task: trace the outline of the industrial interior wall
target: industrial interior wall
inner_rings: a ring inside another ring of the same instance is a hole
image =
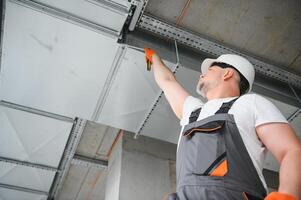
[[[138,140],[133,138],[134,134],[127,132],[126,131],[123,137],[118,143],[119,144],[114,151],[117,151],[116,157],[110,160],[107,186],[106,200],[116,200],[118,195],[120,200],[145,200],[162,199],[163,196],[171,192],[175,192],[175,184],[176,180],[175,175],[175,163],[176,145],[171,143],[166,142],[144,136],[139,136]],[[117,179],[115,183],[120,180],[119,189],[117,184],[111,184],[115,181],[110,180],[114,174]],[[119,165],[121,162],[121,167],[110,167],[112,165]],[[120,173],[120,179],[115,174]],[[120,172],[116,172],[116,171],[120,169]],[[115,194],[111,193],[115,190]],[[121,159],[118,161],[115,159]],[[113,169],[115,172],[111,172]]]
[[[118,140],[116,144],[112,153],[109,159],[107,175],[106,189],[105,196],[105,200],[119,200],[119,195],[121,168],[122,148],[122,140]]]

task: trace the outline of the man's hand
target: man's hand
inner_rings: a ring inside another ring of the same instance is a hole
[[[149,48],[144,48],[145,53],[145,57],[147,65],[147,70],[149,71],[151,70],[151,66],[153,63],[153,55],[157,53],[153,50]]]
[[[297,200],[297,198],[291,195],[283,193],[275,192],[273,192],[269,194],[264,200]]]
[[[145,53],[145,57],[146,61],[150,61],[152,65],[153,61],[152,58],[153,54],[155,54],[157,53],[153,50],[149,48],[144,48]]]

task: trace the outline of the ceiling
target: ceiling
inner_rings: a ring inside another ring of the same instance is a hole
[[[301,2],[297,0],[287,1],[275,0],[270,0],[262,1],[258,0],[252,1],[238,1],[234,0],[226,1],[214,0],[210,1],[202,0],[188,0],[184,1],[162,0],[150,0],[146,8],[146,12],[167,22],[202,35],[205,37],[218,41],[226,46],[230,46],[258,57],[285,68],[301,73],[301,23],[300,25],[301,16],[300,12]]]
[[[199,76],[199,72],[189,64],[197,66],[208,52],[213,52],[212,57],[217,56],[210,47],[204,52],[178,38],[179,50],[179,58],[177,63],[174,43],[170,38],[152,30],[148,30],[140,26],[139,16],[151,16],[172,26],[188,32],[199,38],[219,45],[225,49],[230,48],[247,55],[271,66],[282,76],[284,72],[294,74],[293,78],[301,76],[301,15],[298,11],[300,1],[207,1],[151,0],[147,1],[103,0],[69,0],[59,1],[37,0],[7,0],[2,4],[4,13],[1,36],[0,101],[0,199],[45,199],[55,194],[58,199],[104,199],[105,194],[106,166],[115,143],[124,130],[177,144],[180,127],[179,122],[171,110],[162,92],[155,83],[153,75],[145,69],[144,52],[121,43],[126,36],[142,30],[145,35],[151,34],[159,44],[169,41],[172,47],[166,50],[171,56],[163,56],[167,65],[175,74],[180,83],[192,94],[196,97],[195,86]],[[262,87],[268,88],[269,94],[258,90],[254,91],[269,98],[290,122],[301,139],[301,131],[300,88],[296,82],[291,83],[296,94],[290,89],[279,88],[277,77],[274,89],[269,89],[266,84],[271,77],[264,77]],[[269,154],[265,167],[278,172],[279,166]],[[293,104],[284,97],[274,98],[276,92],[285,90],[296,103]],[[125,30],[134,19],[138,20],[136,29],[131,33]],[[141,44],[155,43],[153,39],[147,40],[146,35]],[[158,50],[163,53],[164,45],[159,45]],[[181,49],[186,48],[187,56]],[[192,57],[197,51],[196,58]]]

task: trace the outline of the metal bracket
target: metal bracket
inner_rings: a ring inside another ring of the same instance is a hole
[[[2,100],[0,100],[0,106],[2,106],[18,110],[23,111],[34,114],[40,115],[45,117],[49,117],[50,118],[55,119],[72,123],[74,123],[74,120],[71,118],[64,116],[53,113],[52,113],[45,111],[28,107],[22,105],[16,104]]]
[[[108,161],[101,160],[87,157],[85,156],[78,155],[74,155],[73,160],[72,158],[71,164],[74,165],[86,167],[89,167],[101,169],[107,169],[108,165]]]
[[[130,24],[129,26],[129,30],[132,31],[133,31],[138,24],[138,23],[140,20],[145,10],[146,6],[148,2],[148,0],[132,0],[131,4],[136,6],[136,8]]]
[[[34,194],[43,195],[48,196],[48,192],[37,190],[23,187],[10,185],[6,184],[0,183],[0,187],[2,188],[6,188],[7,189],[20,191]]]
[[[59,170],[57,168],[41,164],[33,163],[25,161],[23,161],[15,159],[3,157],[0,156],[0,162],[4,162],[12,164],[20,165],[34,168],[45,170],[58,172]]]
[[[59,166],[60,173],[56,173],[55,178],[53,183],[49,194],[48,199],[51,199],[56,198],[57,195],[62,186],[63,183],[69,170],[71,162],[73,158],[77,147],[84,129],[86,124],[86,120],[85,120],[78,118],[76,120],[76,124],[73,125],[72,130],[67,143],[64,153]]]
[[[301,76],[290,72],[271,64],[265,62],[247,54],[239,51],[232,48],[227,47],[223,45],[200,36],[196,34],[182,29],[169,24],[158,19],[154,17],[144,14],[139,22],[138,26],[142,29],[152,32],[163,37],[175,40],[185,45],[196,49],[216,57],[222,54],[237,54],[247,58],[251,62],[253,63],[256,71],[257,72],[263,75],[295,86],[301,89]]]

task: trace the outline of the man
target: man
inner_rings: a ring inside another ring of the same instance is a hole
[[[219,200],[226,199],[237,200],[246,199],[285,200],[294,200],[301,199],[301,143],[286,120],[273,104],[261,96],[254,94],[246,94],[251,90],[255,74],[253,65],[243,57],[230,54],[222,55],[216,59],[205,59],[201,65],[202,74],[197,85],[197,92],[209,100],[205,103],[193,97],[178,83],[173,74],[165,65],[155,51],[145,48],[146,60],[151,63],[156,82],[163,91],[173,111],[181,121],[182,131],[179,140],[177,154],[177,193],[171,194],[168,199],[193,200]],[[280,164],[280,183],[278,191],[267,195],[267,187],[262,174],[263,160],[266,153],[266,149],[270,150]]]

